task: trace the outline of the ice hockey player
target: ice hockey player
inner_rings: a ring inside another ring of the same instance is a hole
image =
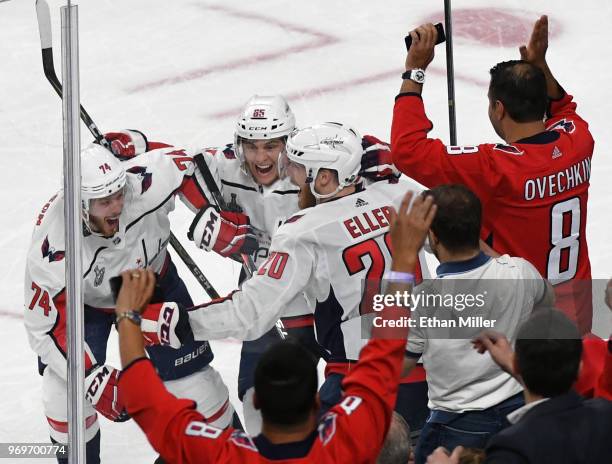
[[[218,429],[207,424],[189,401],[176,399],[166,391],[144,353],[141,328],[126,315],[141,311],[152,291],[154,277],[149,270],[125,271],[117,305],[120,352],[124,372],[119,383],[125,394],[128,409],[155,449],[170,462],[196,464],[229,462],[252,463],[375,463],[388,431],[399,380],[401,361],[405,347],[407,328],[374,330],[372,338],[362,351],[360,358],[343,382],[344,399],[318,421],[317,376],[316,365],[308,352],[298,344],[284,341],[270,348],[262,357],[256,369],[255,398],[264,418],[263,432],[257,436],[250,436],[241,431]],[[436,210],[430,199],[416,198],[408,213],[412,191],[403,200],[397,215],[390,214],[392,244],[396,251],[392,266],[395,276],[388,289],[390,293],[409,291],[418,260],[417,256]],[[385,319],[404,318],[409,311],[387,308],[380,315]],[[148,388],[140,387],[144,380]]]
[[[325,123],[293,132],[287,140],[286,149],[281,156],[281,169],[299,189],[299,206],[302,210],[284,222],[274,235],[268,256],[255,275],[227,298],[198,306],[188,313],[196,339],[232,337],[243,340],[256,339],[268,331],[296,297],[304,293],[308,303],[314,310],[317,340],[324,350],[324,358],[327,362],[326,380],[320,392],[323,409],[328,409],[340,399],[340,382],[355,361],[363,345],[362,320],[360,315],[371,307],[371,291],[363,292],[362,283],[366,279],[379,285],[384,272],[389,269],[391,258],[388,235],[390,206],[398,203],[407,190],[422,190],[419,185],[404,178],[397,183],[383,181],[364,186],[359,175],[363,150],[361,137],[353,129],[337,123]]]
[[[99,462],[100,435],[97,412],[113,421],[128,420],[117,386],[120,371],[105,363],[107,341],[114,319],[114,301],[108,280],[128,268],[149,268],[159,275],[160,300],[175,299],[190,307],[192,301],[166,249],[170,233],[168,214],[173,210],[176,193],[195,212],[206,202],[197,188],[192,157],[175,148],[158,149],[121,163],[108,149],[93,144],[81,152],[82,178],[83,247],[82,251],[85,334],[87,464]],[[65,261],[63,192],[59,191],[45,204],[38,216],[27,258],[25,281],[25,324],[31,346],[39,357],[39,370],[43,378],[43,404],[53,442],[67,443],[66,326]],[[208,343],[162,337],[154,342],[178,347],[186,342],[179,350],[167,346],[150,346],[148,353],[169,390],[177,396],[195,400],[202,415],[210,422],[222,428],[229,425],[233,412],[228,396],[228,391],[219,374],[209,364],[214,357]],[[174,325],[179,315],[168,311],[161,313],[161,305],[151,305],[149,316]],[[124,148],[134,149],[133,139],[142,137],[136,132],[123,132]]]
[[[214,207],[201,210],[194,220],[190,232],[196,243],[204,249],[215,251],[224,256],[229,256],[238,252],[252,253],[253,261],[258,268],[268,257],[270,241],[279,225],[298,211],[298,188],[287,178],[279,178],[278,161],[280,153],[284,150],[287,137],[295,128],[295,117],[286,100],[281,95],[265,96],[256,95],[251,97],[237,119],[234,136],[234,143],[223,147],[202,149],[199,154],[209,166],[212,175],[231,213],[221,213]],[[238,382],[238,396],[243,402],[245,425],[250,433],[257,434],[261,425],[261,416],[252,406],[254,371],[258,359],[266,348],[280,338],[274,328],[258,339],[243,342],[241,354]],[[286,306],[281,318],[283,331],[290,337],[298,339],[317,356],[322,355],[314,336],[312,311],[301,294]],[[361,140],[365,153],[362,159],[362,172],[372,181],[390,178],[398,171],[393,170],[389,146],[372,136],[367,135]],[[253,249],[248,238],[253,232],[257,238],[257,248]],[[208,188],[203,189],[211,204],[216,204]],[[245,224],[250,224],[251,229],[245,233]],[[235,227],[223,227],[235,221]],[[243,272],[241,283],[246,277]]]

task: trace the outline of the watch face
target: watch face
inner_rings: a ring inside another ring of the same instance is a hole
[[[423,83],[425,79],[425,74],[422,70],[418,70],[413,73],[413,80],[417,82],[418,83]]]

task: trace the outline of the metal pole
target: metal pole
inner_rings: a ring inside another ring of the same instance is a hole
[[[449,124],[450,136],[450,145],[457,145],[456,118],[455,111],[456,107],[454,85],[454,63],[453,56],[452,33],[451,0],[445,0],[444,3],[445,28],[446,40],[446,57],[447,77],[448,99]]]
[[[63,100],[64,187],[65,234],[66,250],[67,333],[68,339],[68,422],[69,464],[85,464],[85,437],[84,346],[83,300],[82,289],[82,229],[80,185],[81,181],[80,158],[80,118],[78,43],[78,6],[69,4],[61,9]]]

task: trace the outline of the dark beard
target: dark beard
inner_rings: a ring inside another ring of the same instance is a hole
[[[312,193],[310,189],[310,184],[304,184],[300,189],[298,197],[298,207],[301,209],[305,209],[316,205],[316,198]]]

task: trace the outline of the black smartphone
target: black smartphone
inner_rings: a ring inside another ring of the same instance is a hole
[[[435,45],[445,42],[446,39],[445,34],[442,23],[438,23],[434,25],[436,29],[437,33],[437,39]],[[406,49],[409,50],[412,43],[412,38],[409,34],[405,38]]]
[[[122,276],[120,275],[109,279],[109,284],[111,289],[111,293],[113,298],[113,301],[115,304],[122,284]],[[164,301],[163,292],[159,284],[159,276],[156,272],[155,277],[155,285],[151,301],[155,302],[159,302]]]

